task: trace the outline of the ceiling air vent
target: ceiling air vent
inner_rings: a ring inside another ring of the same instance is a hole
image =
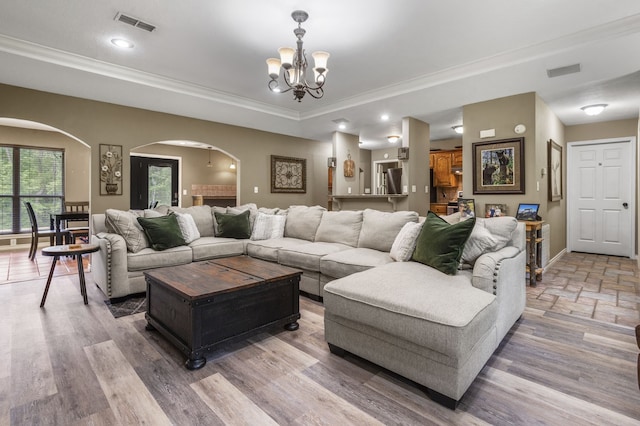
[[[155,30],[156,26],[142,21],[138,19],[124,14],[120,12],[118,12],[114,19],[114,20],[136,27],[146,31],[151,32]]]
[[[552,78],[569,74],[581,72],[581,65],[579,63],[571,65],[547,70],[547,74],[549,78]]]

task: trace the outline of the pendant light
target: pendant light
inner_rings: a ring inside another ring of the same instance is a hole
[[[212,147],[208,147],[209,151],[209,160],[207,164],[207,167],[210,168],[212,167],[211,158],[211,153]]]

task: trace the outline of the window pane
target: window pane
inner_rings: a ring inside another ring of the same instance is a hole
[[[172,170],[171,166],[149,166],[148,183],[148,195],[149,205],[157,201],[159,205],[171,205],[171,186]]]
[[[0,233],[12,233],[12,207],[13,199],[10,197],[0,197]]]
[[[58,151],[22,148],[20,151],[20,195],[51,196],[63,196],[63,151]]]
[[[0,163],[3,167],[0,167],[0,195],[13,195],[13,148],[5,146],[0,146]]]
[[[62,200],[59,198],[48,198],[26,197],[22,197],[20,200],[21,205],[20,216],[20,223],[21,231],[29,231],[31,227],[25,204],[24,206],[25,201],[30,202],[34,210],[39,229],[50,229],[50,214],[60,212],[62,211]]]

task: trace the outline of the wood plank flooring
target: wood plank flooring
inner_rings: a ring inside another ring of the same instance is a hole
[[[41,424],[84,425],[174,424],[178,425],[285,424],[512,425],[623,425],[640,424],[640,392],[636,376],[637,350],[633,328],[625,323],[608,322],[551,309],[529,306],[464,396],[456,412],[432,402],[415,385],[358,357],[339,358],[329,353],[323,334],[323,306],[302,296],[300,329],[292,332],[277,330],[216,350],[202,370],[189,371],[184,368],[184,356],[156,332],[145,331],[144,313],[114,319],[104,304],[104,297],[87,273],[89,305],[83,305],[75,274],[55,277],[44,309],[38,308],[46,278],[0,285],[0,426]],[[528,298],[537,301],[534,288]],[[558,272],[548,275],[557,281]]]

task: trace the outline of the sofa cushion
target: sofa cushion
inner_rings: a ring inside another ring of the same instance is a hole
[[[232,256],[244,254],[244,244],[243,240],[230,238],[212,237],[202,237],[188,244],[192,251],[192,255],[193,261],[198,261],[215,258]]]
[[[193,218],[190,214],[176,213],[176,217],[184,240],[188,244],[197,239],[200,238],[200,234]]]
[[[358,242],[358,247],[369,248],[385,252],[389,252],[396,237],[404,225],[408,222],[418,222],[418,213],[410,211],[384,212],[366,208],[363,212],[363,217],[361,230]]]
[[[449,275],[455,275],[457,271],[464,246],[475,224],[476,219],[475,217],[456,224],[450,224],[433,212],[429,211],[426,219],[418,238],[412,259],[416,261],[433,267]]]
[[[304,206],[292,206],[288,209],[284,235],[285,237],[303,239],[309,241],[314,241],[317,229],[320,223],[323,212],[327,210],[320,206],[314,206],[310,207]]]
[[[452,365],[463,359],[472,351],[474,346],[495,324],[497,316],[497,301],[494,295],[473,287],[467,275],[448,276],[428,266],[414,262],[394,262],[330,282],[324,286],[324,303],[326,311],[355,322],[364,324],[446,355],[452,359]]]
[[[169,215],[152,218],[148,218],[138,217],[137,219],[144,230],[150,245],[155,250],[165,250],[169,248],[180,246],[186,244],[177,220],[175,213],[170,213]]]
[[[317,229],[314,241],[319,242],[338,243],[348,245],[353,247],[357,247],[362,224],[362,211],[324,211],[319,225]]]
[[[461,259],[461,262],[466,264],[473,265],[479,256],[486,252],[494,251],[498,243],[498,239],[493,236],[490,231],[485,228],[484,224],[480,220],[476,220],[476,223],[469,237],[464,246]]]
[[[252,231],[251,240],[260,240],[282,238],[284,234],[284,230],[286,218],[284,215],[268,214],[258,212]]]
[[[304,244],[308,244],[307,240],[292,238],[288,238],[284,238],[249,241],[246,246],[246,252],[249,256],[269,261],[276,262],[278,261],[278,253],[281,248],[289,249]]]
[[[135,253],[145,248],[149,247],[149,243],[145,234],[142,228],[137,221],[138,216],[130,212],[113,209],[107,209],[105,212],[105,225],[107,232],[121,235],[124,239],[128,251]]]
[[[144,271],[149,269],[174,266],[191,263],[192,261],[192,250],[187,246],[184,245],[161,251],[157,251],[150,248],[146,248],[136,253],[127,253],[127,271]]]
[[[239,214],[227,213],[224,214],[220,213],[214,213],[218,228],[217,237],[233,238],[242,239],[250,238],[251,234],[250,219],[249,221],[250,214],[250,210],[246,210]]]
[[[192,206],[187,208],[170,207],[169,211],[172,211],[176,213],[189,214],[193,217],[195,223],[201,236],[214,236],[214,229],[213,220],[211,212],[211,207],[207,206]]]
[[[233,207],[227,207],[226,213],[235,214],[237,215],[246,211],[249,211],[249,221],[251,229],[253,229],[254,223],[257,217],[258,213],[258,209],[256,204],[252,203],[242,205]]]
[[[488,218],[479,218],[478,221],[482,223],[487,230],[491,232],[492,236],[496,238],[498,242],[495,247],[495,250],[499,250],[507,245],[511,239],[514,232],[518,225],[518,221],[515,217],[505,216],[500,217]]]
[[[411,258],[415,249],[418,236],[422,230],[423,223],[413,222],[407,222],[402,228],[396,237],[389,252],[390,258],[396,261],[403,262],[411,260]]]
[[[326,255],[350,249],[352,247],[343,244],[319,242],[296,245],[290,249],[280,248],[278,251],[278,262],[284,265],[305,269],[311,271],[320,272],[320,259]]]
[[[388,253],[366,248],[355,248],[329,254],[320,259],[320,273],[327,276],[335,278],[341,278],[357,272],[363,271],[377,266],[392,262],[392,260]]]

